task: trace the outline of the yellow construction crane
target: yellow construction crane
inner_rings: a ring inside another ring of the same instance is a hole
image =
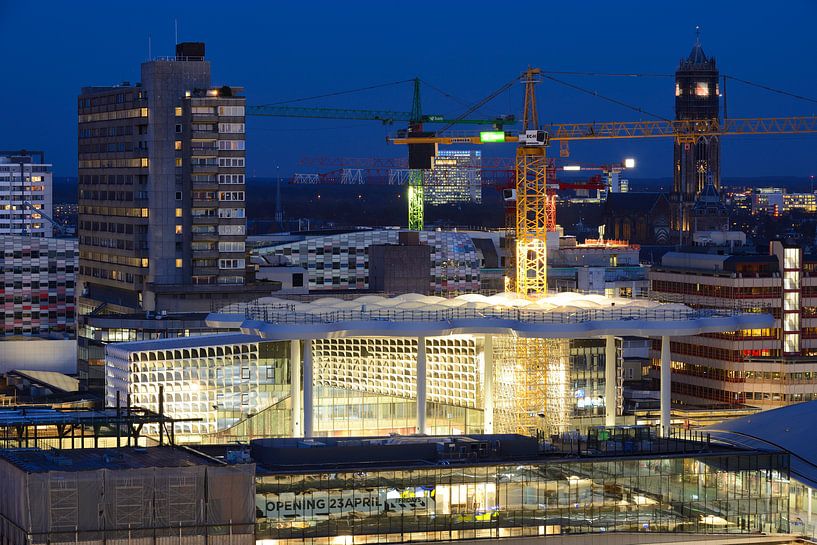
[[[700,138],[713,136],[794,134],[817,133],[817,116],[758,118],[741,118],[690,120],[669,120],[587,123],[538,124],[535,88],[542,72],[537,68],[528,68],[519,78],[525,87],[523,129],[521,133],[501,131],[465,132],[451,132],[434,136],[398,137],[388,139],[393,144],[456,144],[517,143],[516,162],[516,243],[514,291],[527,297],[544,295],[547,291],[546,247],[548,200],[546,177],[547,161],[546,151],[551,140],[560,142],[562,156],[567,155],[567,143],[571,141],[634,138],[659,138],[670,137],[681,143],[694,143]]]

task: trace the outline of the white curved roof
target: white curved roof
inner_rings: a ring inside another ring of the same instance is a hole
[[[791,456],[791,474],[795,479],[812,487],[817,487],[817,443],[814,438],[817,433],[817,401],[810,401],[761,412],[747,416],[722,422],[705,428],[713,438],[733,445],[772,450],[786,450]]]
[[[530,300],[513,293],[502,293],[490,296],[468,294],[448,299],[440,297],[411,294],[390,297],[367,295],[351,300],[329,297],[323,297],[310,302],[299,302],[273,297],[266,297],[247,304],[233,305],[219,313],[210,314],[206,321],[213,327],[239,327],[245,332],[271,339],[315,338],[333,336],[393,336],[422,335],[435,336],[458,333],[512,334],[529,337],[591,337],[601,335],[657,336],[662,335],[680,336],[711,332],[772,327],[774,321],[770,315],[737,313],[726,310],[695,310],[677,303],[668,304],[642,299],[617,298],[566,292]]]

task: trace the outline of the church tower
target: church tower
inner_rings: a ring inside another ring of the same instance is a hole
[[[716,191],[720,189],[720,140],[718,136],[701,136],[693,143],[675,142],[674,157],[672,203],[674,217],[673,228],[682,231],[687,239],[693,227],[691,220],[691,210],[697,198],[710,181]],[[675,75],[675,111],[677,120],[719,119],[719,74],[714,57],[706,57],[701,44],[700,30],[696,28],[696,41],[688,57],[681,60]]]

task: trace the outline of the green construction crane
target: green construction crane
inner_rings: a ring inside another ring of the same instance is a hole
[[[421,136],[423,124],[443,124],[447,127],[454,124],[489,125],[500,132],[505,125],[512,125],[516,123],[515,115],[505,115],[490,119],[466,119],[462,116],[453,118],[442,115],[422,113],[420,93],[420,78],[414,78],[412,108],[410,112],[382,110],[300,107],[281,105],[246,106],[246,115],[251,116],[324,119],[360,120],[379,121],[388,125],[398,122],[405,122],[408,126],[407,134],[414,134]],[[409,145],[410,169],[408,175],[408,225],[411,230],[422,230],[424,225],[424,169],[411,168],[412,145]]]
[[[422,115],[420,99],[420,79],[415,77],[412,107],[411,112],[386,110],[351,109],[333,108],[297,107],[282,105],[268,105],[246,106],[246,114],[250,116],[325,119],[358,120],[380,121],[384,124],[392,124],[396,122],[405,122],[410,125],[415,125],[424,123],[445,124],[451,124],[492,125],[499,130],[505,125],[513,125],[516,121],[515,116],[511,115],[501,116],[491,119],[457,119],[437,114]]]

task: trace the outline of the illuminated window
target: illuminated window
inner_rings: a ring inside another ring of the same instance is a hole
[[[147,218],[148,216],[149,218],[149,209],[147,208],[142,208],[141,211],[141,217]]]
[[[175,260],[175,264],[176,268],[182,268],[183,266],[183,261],[180,257]]]
[[[140,108],[140,116],[143,117],[148,117],[148,108]]]
[[[682,93],[681,88],[679,83],[676,83],[675,86],[675,96],[681,96]]]
[[[709,87],[707,82],[697,82],[696,85],[695,92],[696,96],[703,97],[709,97]]]
[[[176,158],[175,162],[175,166],[177,167],[181,167],[182,165],[182,158]]]
[[[182,150],[182,142],[180,141],[175,141],[175,150]]]
[[[145,157],[141,158],[140,159],[140,166],[143,168],[147,168],[149,165],[149,159]]]
[[[183,233],[183,226],[181,225],[176,225],[175,228],[175,234],[179,235]]]
[[[147,258],[141,258],[141,267],[144,268],[148,268],[149,266],[149,259]]]
[[[178,116],[182,116],[182,108],[180,107],[175,107],[175,114],[178,118]]]
[[[183,217],[183,213],[182,208],[176,208],[175,211],[175,216],[178,217]]]

